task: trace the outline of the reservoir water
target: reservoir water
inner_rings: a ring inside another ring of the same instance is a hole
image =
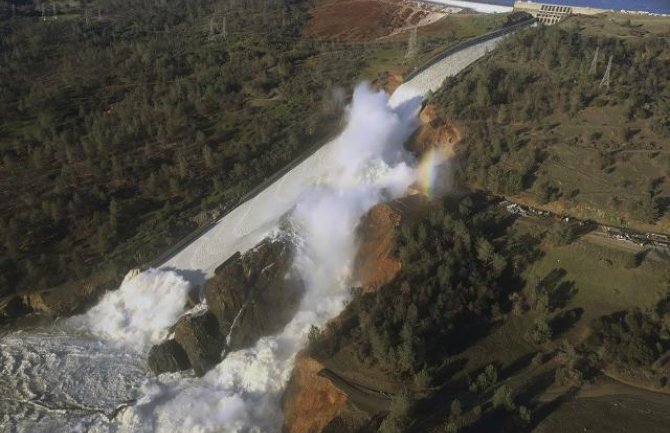
[[[619,10],[642,11],[646,12],[667,14],[670,13],[670,0],[547,0],[544,2],[558,5],[573,6],[589,7],[602,9]],[[514,0],[495,0],[490,3],[504,4],[511,6],[514,4]],[[541,1],[536,2],[541,3]]]

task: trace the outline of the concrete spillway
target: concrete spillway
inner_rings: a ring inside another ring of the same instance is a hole
[[[216,267],[222,263],[238,251],[245,251],[257,244],[276,226],[276,221],[291,208],[301,194],[311,186],[317,184],[327,171],[332,152],[340,146],[343,137],[339,137],[325,145],[315,153],[252,199],[244,203],[218,221],[215,226],[164,263],[160,268],[178,270],[187,275],[191,274],[196,281],[211,277]],[[399,87],[392,95],[389,104],[394,107],[416,98],[424,98],[428,93],[438,90],[446,78],[459,73],[497,46],[505,36],[503,35],[460,50],[444,58]]]
[[[477,44],[456,52],[437,62],[427,69],[415,76],[410,80],[398,87],[391,97],[390,104],[398,104],[405,100],[415,97],[425,97],[428,93],[437,91],[448,77],[453,77],[495,48],[507,35],[503,35]]]

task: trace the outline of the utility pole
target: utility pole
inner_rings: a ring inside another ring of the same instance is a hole
[[[56,3],[54,2],[52,2],[52,15],[53,19],[57,19],[56,14],[57,14],[57,10]]]
[[[594,57],[591,64],[589,72],[589,75],[595,75],[597,71],[597,65],[599,54],[599,48],[598,46],[595,52]]]
[[[228,38],[227,37],[227,30],[226,21],[226,17],[224,14],[222,22],[222,34],[224,39]]]
[[[101,20],[101,9],[102,8],[98,7],[98,20]]]
[[[210,18],[209,27],[209,35],[210,39],[213,39],[214,37],[214,19],[212,18]]]
[[[606,91],[608,91],[610,86],[610,76],[613,57],[614,56],[610,56],[605,74],[599,86],[599,88],[605,87]]]
[[[417,53],[417,27],[415,27],[411,30],[408,42],[408,46],[407,51],[405,57],[407,59],[415,57]]]
[[[88,8],[85,8],[85,23],[87,29],[89,27],[89,23]]]
[[[45,8],[44,4],[41,4],[41,10],[42,20],[43,22],[46,21],[45,14]]]
[[[13,2],[11,6],[12,12],[12,18],[14,18],[15,17],[16,7],[14,3]]]

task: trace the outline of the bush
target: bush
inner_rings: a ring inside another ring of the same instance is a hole
[[[559,186],[553,181],[544,181],[536,180],[533,184],[533,192],[536,199],[540,204],[545,204],[558,199],[561,195],[561,190]]]
[[[537,318],[531,329],[527,332],[526,337],[527,338],[536,344],[543,344],[551,340],[553,335],[552,330],[545,317]]]
[[[573,242],[576,238],[576,232],[572,225],[566,223],[560,222],[554,224],[549,234],[549,238],[552,243],[557,246],[562,246],[567,245]]]
[[[511,389],[506,385],[501,385],[495,392],[492,398],[493,407],[496,408],[502,406],[508,411],[514,411],[516,408],[513,397]]]

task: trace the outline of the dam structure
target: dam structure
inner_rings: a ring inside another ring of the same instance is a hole
[[[529,14],[536,18],[540,22],[547,25],[557,24],[565,18],[571,15],[597,15],[603,13],[609,12],[608,10],[588,7],[581,7],[560,5],[544,3],[537,3],[530,1],[517,0],[514,4],[514,12],[524,12]]]

